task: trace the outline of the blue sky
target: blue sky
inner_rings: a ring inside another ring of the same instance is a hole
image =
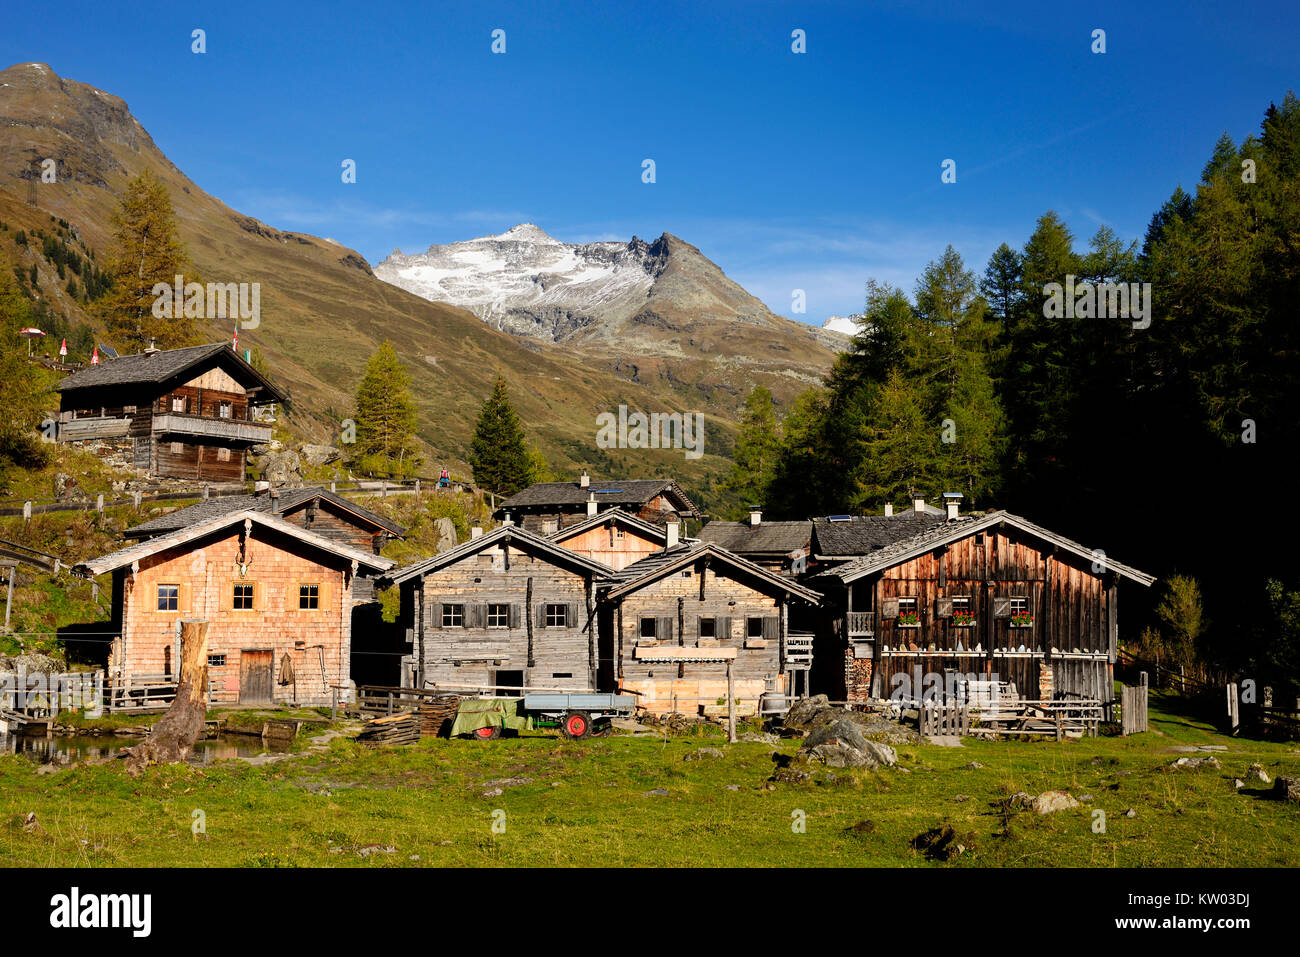
[[[1039,214],[1054,208],[1072,226],[1081,247],[1101,222],[1139,240],[1152,213],[1177,185],[1193,187],[1219,133],[1239,139],[1256,131],[1267,103],[1298,87],[1300,9],[1294,2],[1091,4],[760,3],[367,3],[71,4],[7,17],[0,45],[2,65],[34,60],[123,97],[166,154],[207,192],[275,226],[332,237],[378,263],[387,253],[489,234],[529,220],[565,242],[675,234],[694,244],[777,313],[812,322],[861,309],[863,281],[875,277],[911,288],[921,269],[951,242],[978,271],[1001,240],[1022,246]],[[941,162],[957,161],[957,183],[940,183]],[[342,160],[357,161],[357,183],[341,183]],[[193,29],[206,30],[207,53],[191,53]],[[807,314],[790,311],[795,288],[807,291]],[[506,54],[490,52],[495,28],[506,30]],[[1095,28],[1106,30],[1106,54],[1090,52]],[[791,52],[794,29],[806,31],[807,53]],[[640,181],[645,158],[656,162],[657,183]]]

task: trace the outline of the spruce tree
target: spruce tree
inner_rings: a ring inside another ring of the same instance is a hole
[[[780,448],[780,437],[773,396],[767,388],[761,385],[754,388],[746,400],[733,457],[733,467],[725,487],[740,496],[742,505],[765,504]]]
[[[492,394],[484,401],[476,426],[469,457],[475,484],[485,490],[504,496],[512,495],[531,484],[540,464],[529,447],[519,417],[510,402],[506,383],[503,377],[498,376]]]
[[[361,471],[402,476],[415,474],[421,462],[414,437],[416,410],[410,389],[410,376],[402,365],[392,344],[385,340],[368,362],[364,376],[356,391],[354,418],[356,425],[356,436],[350,466]]]

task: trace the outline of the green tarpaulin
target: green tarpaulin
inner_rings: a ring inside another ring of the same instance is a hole
[[[521,699],[515,698],[476,698],[461,700],[456,718],[450,731],[451,735],[469,734],[481,728],[500,727],[517,731],[532,730],[532,719],[520,713]]]

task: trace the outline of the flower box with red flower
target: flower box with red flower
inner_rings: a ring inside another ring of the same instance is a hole
[[[897,625],[900,627],[909,627],[907,628],[919,627],[920,621],[918,612],[914,611],[900,612],[897,618]]]
[[[1010,623],[1010,627],[1015,628],[1028,628],[1032,627],[1034,619],[1032,614],[1027,612],[1017,612],[1011,615]]]
[[[959,610],[953,612],[951,619],[951,624],[953,627],[966,628],[971,628],[975,626],[975,614],[971,611],[963,611]]]

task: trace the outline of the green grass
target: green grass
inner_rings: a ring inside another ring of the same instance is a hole
[[[262,767],[231,761],[201,769],[184,766],[158,768],[133,781],[115,765],[80,767],[39,776],[33,763],[20,757],[0,757],[0,866],[544,866],[550,865],[807,866],[1294,866],[1300,862],[1300,808],[1234,789],[1232,781],[1258,760],[1271,774],[1300,772],[1298,746],[1224,738],[1202,722],[1152,707],[1152,732],[1127,739],[1108,737],[1064,742],[978,742],[954,750],[926,745],[900,749],[900,769],[842,773],[834,783],[766,786],[773,767],[769,746],[743,743],[726,748],[725,758],[685,762],[684,755],[721,739],[689,735],[663,741],[619,736],[571,744],[542,733],[485,743],[426,739],[416,746],[373,749],[345,740]],[[1093,794],[1093,803],[1047,817],[1021,810],[1005,817],[995,806],[1005,795],[1022,789],[1034,793],[1053,788]],[[930,863],[908,847],[912,837],[947,821],[973,849],[948,864]],[[1171,770],[1171,745],[1226,743],[1222,770]],[[505,778],[529,779],[497,796],[483,796]],[[391,844],[397,852],[358,856],[357,847]],[[1106,833],[1093,833],[1093,809],[1106,811]],[[206,834],[190,832],[195,809],[205,815]],[[795,811],[806,816],[806,833],[792,829]],[[496,811],[504,812],[505,833],[492,832]],[[34,810],[40,830],[25,829],[21,822]]]

